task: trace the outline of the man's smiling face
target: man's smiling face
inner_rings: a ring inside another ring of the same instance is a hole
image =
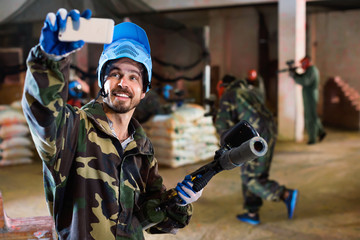
[[[111,110],[117,113],[126,113],[130,111],[134,111],[135,107],[139,104],[141,99],[144,98],[145,94],[143,91],[143,70],[140,64],[133,60],[128,58],[122,58],[118,60],[113,62],[112,62],[107,71],[104,80],[105,80],[104,89],[108,96],[104,98],[104,101]]]

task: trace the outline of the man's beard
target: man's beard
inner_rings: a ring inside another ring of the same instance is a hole
[[[109,108],[116,113],[126,113],[134,109],[140,102],[140,100],[138,100],[135,98],[132,97],[134,96],[130,94],[126,91],[123,90],[119,91],[113,90],[105,99],[104,97],[104,102],[108,107]],[[115,92],[120,93],[128,93],[129,95],[130,99],[130,104],[127,104],[123,102],[115,100],[117,99],[115,98],[112,102],[111,100],[111,96],[115,96],[114,95]]]
[[[109,105],[108,101],[104,101],[105,103],[106,105],[107,103],[108,108],[110,108],[113,112],[122,114],[125,113],[126,113],[135,108],[137,106],[129,106],[119,105],[119,104],[115,106],[112,104],[110,103]]]

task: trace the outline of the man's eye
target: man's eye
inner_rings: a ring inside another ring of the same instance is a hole
[[[110,77],[120,79],[120,74],[116,73],[112,73],[108,76]]]
[[[136,75],[132,75],[131,77],[130,75],[130,79],[136,81],[138,81],[140,77]]]

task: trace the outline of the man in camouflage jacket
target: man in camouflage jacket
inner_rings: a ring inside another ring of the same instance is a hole
[[[277,135],[277,128],[271,112],[266,107],[259,96],[249,88],[246,80],[236,80],[229,83],[219,102],[219,109],[216,118],[215,124],[217,131],[220,135],[237,123],[242,120],[248,121],[268,143],[268,151],[264,156],[249,162],[241,167],[241,174],[245,213],[236,217],[241,221],[256,225],[260,223],[258,211],[262,205],[262,199],[270,201],[275,201],[284,200],[288,209],[288,217],[292,218],[294,213],[297,196],[297,190],[288,189],[284,186],[280,185],[274,180],[269,180],[269,172]]]
[[[79,109],[66,104],[68,87],[70,60],[68,56],[74,49],[82,47],[83,42],[62,43],[57,40],[58,23],[71,16],[75,22],[79,15],[78,11],[70,11],[68,15],[66,9],[60,9],[57,14],[49,13],[46,19],[39,44],[31,50],[27,60],[28,69],[24,89],[22,104],[37,150],[43,162],[45,193],[50,213],[54,219],[59,239],[96,239],[100,240],[119,239],[144,239],[143,228],[150,233],[175,233],[178,228],[182,228],[188,224],[192,213],[192,203],[195,199],[186,198],[189,187],[182,189],[190,181],[179,183],[177,188],[166,191],[161,177],[158,173],[158,166],[152,145],[138,122],[131,117],[136,106],[150,86],[151,63],[150,52],[143,49],[142,42],[149,44],[144,30],[132,23],[123,23],[115,26],[113,42],[125,37],[133,38],[132,43],[138,47],[139,54],[150,58],[150,63],[142,64],[123,55],[117,54],[112,62],[101,62],[99,85],[103,96],[103,102],[93,101]],[[160,211],[155,211],[156,206],[175,192],[183,201]],[[91,12],[85,11],[81,17],[90,18]],[[106,52],[111,45],[105,47],[102,57]]]

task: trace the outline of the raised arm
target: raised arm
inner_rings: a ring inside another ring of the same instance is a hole
[[[79,20],[80,14],[75,10],[68,12],[64,9],[59,9],[55,16],[54,12],[48,14],[41,32],[40,40],[39,44],[30,51],[27,61],[27,71],[22,102],[23,110],[29,126],[35,144],[42,160],[51,165],[53,165],[57,155],[64,144],[62,136],[66,134],[64,126],[67,118],[69,118],[70,113],[76,111],[72,108],[66,109],[66,103],[68,92],[68,84],[70,61],[68,57],[71,53],[79,49],[84,45],[84,41],[70,42],[59,42],[58,37],[59,29],[64,28],[68,16],[72,17],[74,21]],[[85,11],[83,16],[90,19],[91,11]]]

